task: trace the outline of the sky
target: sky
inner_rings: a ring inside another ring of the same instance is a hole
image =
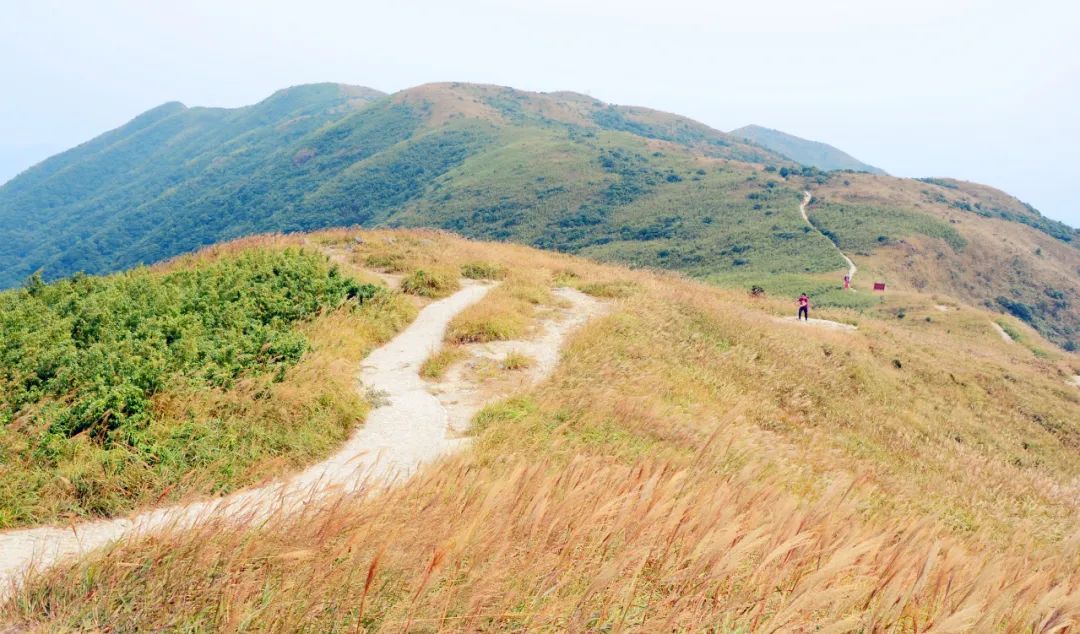
[[[433,81],[485,82],[538,91],[574,90],[611,103],[646,106],[685,115],[724,131],[754,123],[828,143],[898,176],[948,176],[994,185],[1037,207],[1046,215],[1080,228],[1080,5],[1067,1],[908,0],[896,2],[834,0],[749,2],[670,0],[483,0],[367,2],[248,0],[187,0],[180,2],[0,0],[0,183],[33,164],[102,133],[163,102],[178,100],[190,106],[238,106],[253,103],[286,86],[323,81],[363,85],[390,92]]]

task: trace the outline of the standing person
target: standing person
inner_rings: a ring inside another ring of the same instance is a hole
[[[846,290],[850,288],[850,276],[846,274],[845,274],[843,278],[843,288]]]
[[[809,300],[807,294],[803,293],[798,299],[798,319],[808,320]]]

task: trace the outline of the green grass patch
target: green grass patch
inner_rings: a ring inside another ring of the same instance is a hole
[[[459,346],[447,346],[431,354],[423,363],[420,368],[419,373],[422,378],[433,380],[438,380],[442,378],[450,366],[468,356],[464,349]]]
[[[1020,331],[1017,328],[1007,321],[999,318],[996,322],[1002,329],[1013,341],[1020,342],[1022,338]]]
[[[579,287],[579,290],[584,293],[599,298],[623,298],[628,297],[636,291],[637,287],[634,283],[626,281],[615,281],[596,282],[584,284]]]
[[[809,209],[810,220],[818,229],[844,252],[869,256],[877,248],[894,244],[906,237],[917,234],[944,240],[953,250],[959,252],[966,246],[966,240],[950,225],[929,215],[904,210],[899,208],[835,203],[824,201],[815,201]]]
[[[437,269],[430,268],[426,269],[417,269],[404,278],[401,283],[401,290],[406,293],[431,298],[439,298],[447,296],[460,288],[460,283],[456,275],[448,271]]]
[[[505,278],[507,270],[504,266],[488,262],[470,262],[461,265],[461,275],[467,279],[482,280],[499,280]]]

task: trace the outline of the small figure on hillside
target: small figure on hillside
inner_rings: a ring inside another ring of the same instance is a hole
[[[846,290],[850,288],[850,276],[846,273],[843,278],[843,288]]]
[[[808,312],[810,303],[807,294],[803,293],[798,299],[798,315],[797,319],[808,320]]]

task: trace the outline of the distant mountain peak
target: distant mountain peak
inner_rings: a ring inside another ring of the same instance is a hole
[[[885,171],[879,168],[862,162],[848,154],[826,143],[804,139],[778,130],[752,124],[729,132],[733,137],[744,139],[773,151],[801,164],[829,171],[846,169],[885,175]]]

